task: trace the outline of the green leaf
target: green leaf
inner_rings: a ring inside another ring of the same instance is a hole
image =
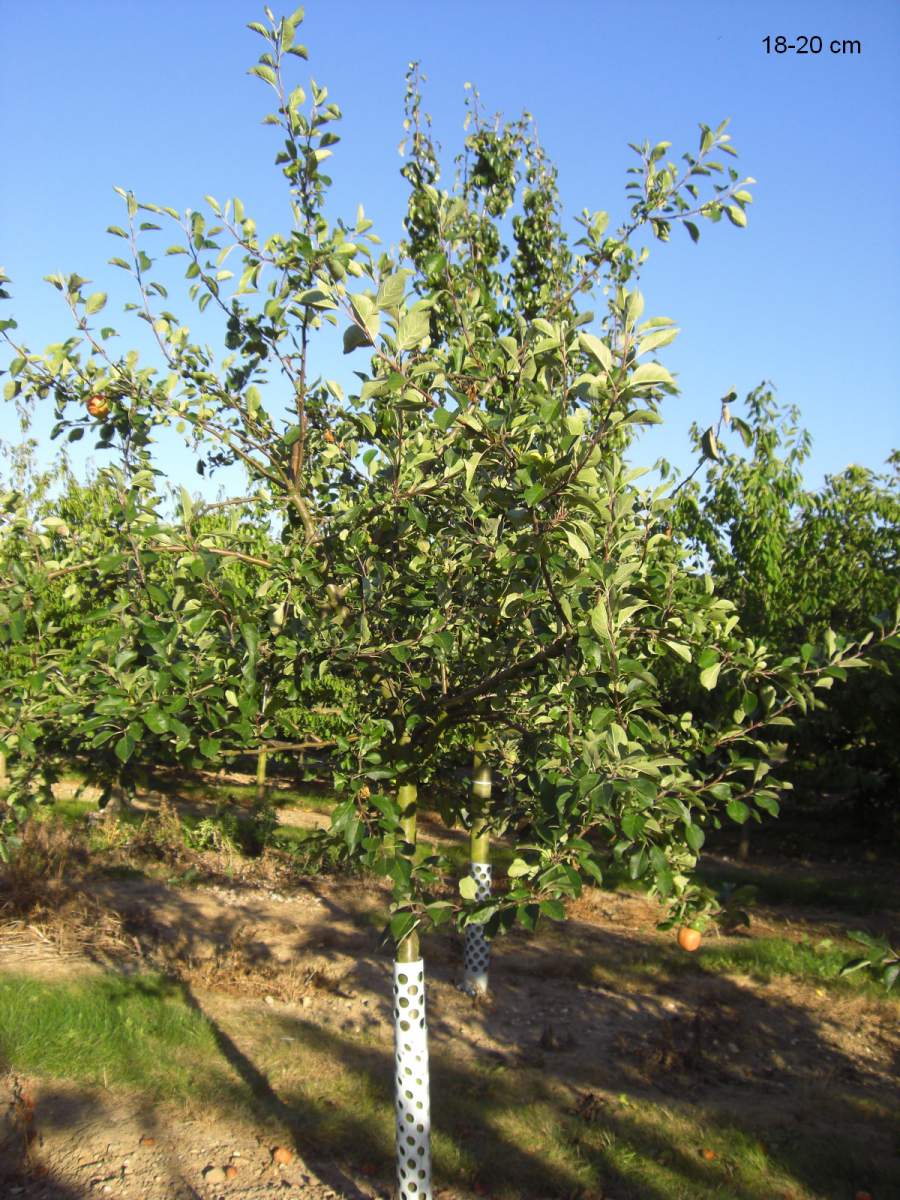
[[[508,868],[507,872],[508,878],[518,878],[533,874],[533,869],[522,859],[517,857],[513,859]]]
[[[418,347],[421,342],[429,340],[430,324],[430,315],[428,309],[415,309],[403,315],[400,320],[398,327],[398,346],[400,350],[410,350]]]
[[[240,627],[240,631],[247,647],[249,657],[255,661],[257,654],[259,639],[259,632],[256,626],[250,622],[243,622]]]
[[[126,763],[130,758],[134,749],[134,743],[131,737],[126,734],[121,737],[117,742],[115,746],[115,753],[121,762]]]
[[[733,800],[726,805],[726,812],[729,818],[736,823],[743,824],[748,818],[750,814],[750,809],[746,804],[738,800]]]
[[[98,292],[91,295],[85,303],[85,313],[91,315],[101,310],[105,305],[107,301],[107,294],[102,292]]]
[[[465,490],[470,492],[475,472],[483,456],[483,452],[477,452],[469,456],[465,464]]]
[[[662,640],[669,649],[684,661],[689,663],[693,660],[690,648],[684,643],[667,638]]]
[[[612,369],[612,356],[610,348],[596,336],[588,333],[581,333],[578,338],[579,346],[599,363],[607,373]]]
[[[373,341],[366,331],[355,324],[346,327],[343,336],[343,353],[348,354],[360,347],[372,345]]]
[[[566,529],[564,532],[569,545],[581,559],[588,559],[592,556],[590,550],[582,539],[570,529]]]
[[[716,436],[713,428],[709,427],[702,436],[701,443],[701,447],[704,458],[718,462],[722,461]]]
[[[446,901],[434,901],[427,905],[425,910],[434,927],[438,927],[448,921],[452,915],[452,905]]]
[[[712,690],[716,687],[721,667],[721,662],[716,662],[701,671],[699,679],[701,686],[708,690]]]
[[[607,607],[605,602],[601,601],[590,611],[590,620],[592,627],[597,635],[601,638],[608,639],[609,635],[609,627]]]
[[[404,299],[406,287],[406,280],[410,273],[407,268],[390,276],[382,281],[379,287],[376,303],[379,309],[392,309],[400,307]]]
[[[730,220],[735,226],[743,228],[747,226],[747,217],[742,208],[736,205],[726,205],[725,210]]]
[[[250,68],[248,73],[256,76],[268,83],[274,87],[277,79],[275,71],[270,67],[264,64],[260,64]]]
[[[630,386],[646,386],[662,383],[674,385],[674,381],[667,369],[655,362],[650,362],[638,366],[631,375],[629,382]]]
[[[699,853],[705,841],[705,836],[703,830],[697,824],[692,824],[685,827],[685,838],[689,846],[695,853]]]
[[[768,793],[759,793],[754,796],[755,804],[775,818],[779,815],[780,809],[778,800],[773,796]]]
[[[671,343],[679,333],[679,329],[670,327],[658,330],[650,334],[639,342],[636,352],[640,355],[662,347]]]
[[[167,716],[158,707],[153,707],[143,714],[143,720],[146,725],[153,733],[160,734],[168,731],[169,725]]]
[[[465,899],[471,901],[475,900],[477,892],[477,881],[470,875],[464,875],[459,881],[458,885],[461,896]]]
[[[541,913],[553,920],[558,921],[564,920],[566,915],[564,905],[560,900],[554,899],[548,899],[540,902],[539,907]]]
[[[419,924],[419,919],[411,912],[401,912],[394,915],[389,922],[389,927],[391,935],[398,946],[412,933]]]
[[[180,487],[180,494],[183,520],[186,525],[191,522],[193,514],[193,503],[190,494],[184,486]]]

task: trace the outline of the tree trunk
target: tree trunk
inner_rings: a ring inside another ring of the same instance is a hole
[[[745,821],[740,828],[740,836],[737,854],[740,861],[748,861],[750,854],[750,832],[749,821]]]
[[[6,788],[8,785],[7,758],[5,752],[0,751],[0,788]]]
[[[258,807],[262,807],[265,803],[267,794],[267,787],[266,783],[267,771],[267,751],[264,749],[260,749],[257,759],[256,782],[256,803]]]
[[[432,1200],[431,1176],[429,1070],[424,971],[417,932],[413,930],[396,947],[393,980],[394,1003],[396,1149],[398,1196],[401,1200]],[[407,783],[399,788],[398,795],[404,841],[414,847],[416,843],[417,788]]]
[[[483,755],[488,743],[477,740],[474,748],[472,786],[472,813],[470,837],[470,873],[476,884],[475,900],[483,902],[491,896],[491,877],[489,820],[492,783],[491,768]],[[470,925],[465,931],[463,990],[472,996],[485,994],[489,987],[489,969],[490,947],[481,925]]]

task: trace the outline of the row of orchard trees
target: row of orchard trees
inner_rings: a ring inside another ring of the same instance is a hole
[[[852,464],[814,490],[805,487],[801,471],[811,447],[796,409],[780,405],[770,389],[761,386],[747,398],[746,420],[723,413],[744,441],[745,454],[719,449],[720,460],[701,485],[690,483],[679,492],[673,522],[695,557],[713,576],[717,588],[736,603],[744,630],[781,653],[811,654],[814,642],[829,636],[829,628],[857,638],[872,628],[872,617],[888,621],[900,598],[900,452],[893,450],[882,473]],[[843,685],[830,694],[828,705],[801,715],[791,736],[787,775],[799,796],[814,806],[823,792],[843,795],[850,825],[866,836],[889,837],[898,833],[897,795],[900,788],[900,752],[894,732],[900,721],[900,662],[897,643],[888,638],[868,653],[871,670],[835,676]],[[699,451],[703,436],[697,427],[692,432]]]
[[[397,255],[382,253],[361,208],[353,221],[327,219],[325,172],[340,114],[322,86],[288,86],[300,17],[252,24],[266,47],[253,71],[273,90],[291,227],[264,239],[239,201],[182,214],[125,195],[126,224],[112,228],[160,355],[153,366],[117,353],[101,296],[77,276],[53,278],[76,323],[72,336],[40,355],[22,345],[12,320],[2,326],[13,352],[9,395],[56,405],[57,431],[77,439],[88,425],[114,457],[89,490],[69,486],[65,501],[37,523],[34,502],[20,492],[6,497],[1,603],[6,624],[0,727],[17,772],[7,805],[7,833],[29,796],[29,776],[76,755],[110,772],[110,788],[153,761],[217,762],[225,753],[326,743],[339,795],[331,830],[347,852],[393,880],[399,1193],[430,1197],[423,943],[428,929],[454,919],[468,929],[471,984],[483,977],[487,935],[564,916],[564,904],[612,853],[688,921],[711,902],[691,876],[709,827],[777,810],[777,785],[768,778],[772,729],[818,701],[820,686],[862,659],[859,646],[839,642],[779,655],[741,631],[734,605],[688,564],[680,539],[670,537],[674,501],[668,487],[644,488],[626,458],[634,438],[676,386],[656,355],[677,333],[670,319],[648,316],[637,283],[646,233],[663,242],[678,223],[696,240],[701,219],[746,224],[747,183],[718,159],[734,154],[724,127],[702,129],[699,151],[670,162],[667,143],[638,146],[623,223],[610,233],[605,213],[584,211],[574,246],[562,230],[554,173],[528,120],[485,123],[473,94],[454,184],[444,189],[414,67],[407,82],[406,237]],[[251,493],[202,510],[182,491],[180,515],[165,519],[154,435],[169,424],[185,427],[203,468],[243,463]],[[471,828],[475,870],[448,893],[444,860],[416,852],[417,806],[453,764],[476,751],[475,789],[442,805],[445,819]],[[151,241],[164,222],[178,231],[166,254],[184,256],[191,301],[221,315],[225,355],[218,359],[173,309]],[[326,323],[342,327],[344,350],[360,362],[353,392],[317,374],[317,338]],[[507,878],[486,886],[490,838],[502,833],[516,849]],[[672,702],[687,671],[707,699],[696,712]],[[336,692],[346,697],[341,718],[314,719]],[[503,804],[490,789],[490,764],[502,769]]]

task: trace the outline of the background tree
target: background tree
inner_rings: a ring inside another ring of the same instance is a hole
[[[797,646],[809,658],[812,643],[837,631],[847,638],[861,638],[873,629],[894,623],[900,584],[900,496],[897,451],[890,454],[884,474],[851,465],[816,489],[806,487],[801,471],[810,449],[810,436],[801,428],[799,411],[779,405],[770,389],[760,387],[746,398],[747,418],[727,415],[750,452],[746,456],[720,445],[721,462],[710,464],[704,485],[691,484],[681,492],[675,523],[686,538],[699,565],[708,565],[720,589],[734,600],[745,628],[781,652]],[[840,792],[852,801],[853,820],[847,826],[865,834],[895,832],[897,786],[900,781],[900,761],[892,731],[900,717],[897,648],[889,639],[871,652],[872,671],[852,675],[829,698],[829,704],[803,715],[790,739],[787,775],[810,803],[824,792]],[[695,427],[692,436],[699,449],[703,437]]]

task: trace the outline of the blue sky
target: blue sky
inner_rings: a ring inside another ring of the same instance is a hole
[[[465,81],[474,82],[488,111],[535,114],[543,143],[557,164],[567,212],[603,208],[620,217],[630,141],[670,139],[673,152],[697,148],[697,125],[728,118],[741,172],[757,178],[748,229],[705,225],[698,247],[677,229],[669,246],[656,246],[642,280],[648,314],[672,316],[684,332],[662,358],[683,389],[637,455],[648,464],[660,453],[689,466],[687,426],[716,419],[718,398],[733,385],[741,396],[762,380],[772,380],[782,401],[798,405],[815,442],[807,477],[811,484],[854,461],[877,468],[900,438],[895,348],[900,305],[897,48],[900,43],[900,6],[893,1],[735,4],[700,0],[632,2],[508,0],[366,4],[359,0],[312,0],[299,37],[310,49],[309,64],[295,60],[301,83],[312,74],[344,110],[331,211],[351,216],[361,201],[387,244],[398,240],[405,199],[399,156],[405,67],[415,57],[429,76],[425,100],[449,159],[460,145]],[[263,45],[244,25],[261,17],[261,5],[228,0],[126,4],[111,0],[4,5],[5,62],[0,88],[0,132],[5,150],[0,189],[0,261],[14,281],[12,311],[33,350],[70,332],[63,302],[41,278],[52,271],[77,271],[110,292],[110,308],[130,298],[125,275],[104,264],[118,249],[104,229],[124,216],[113,185],[131,188],[141,200],[203,209],[202,195],[240,196],[262,231],[288,226],[274,132],[260,125],[271,92],[246,74]],[[820,55],[765,54],[764,36],[821,36],[826,47]],[[173,447],[165,458],[174,480],[198,486],[186,453]],[[326,352],[320,371],[341,378],[358,364]],[[123,343],[146,346],[140,323],[118,317]],[[861,40],[861,55],[834,55],[827,49],[833,38]],[[34,433],[45,438],[50,421],[39,414]],[[5,411],[0,434],[14,433]]]

